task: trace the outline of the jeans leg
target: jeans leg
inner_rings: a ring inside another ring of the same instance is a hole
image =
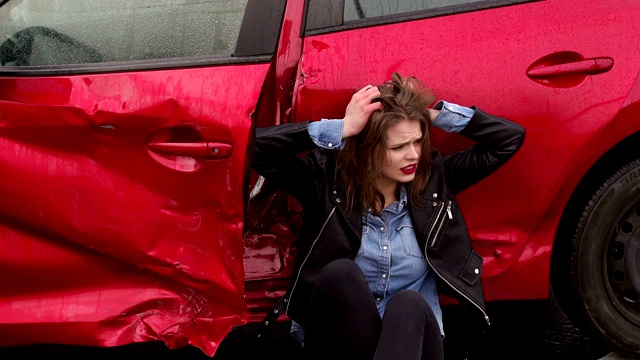
[[[329,264],[321,272],[312,295],[305,325],[304,354],[306,359],[323,359],[336,360],[340,359],[359,360],[371,360],[376,348],[380,332],[381,320],[374,301],[373,295],[360,269],[356,263],[347,259],[340,259]]]
[[[387,305],[382,323],[381,333],[374,359],[379,360],[393,359],[416,360],[444,360],[442,336],[437,320],[431,308],[425,299],[418,292],[405,290],[394,294]]]

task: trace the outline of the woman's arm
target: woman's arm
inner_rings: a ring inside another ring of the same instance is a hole
[[[445,157],[444,164],[448,183],[454,193],[460,192],[483,179],[503,165],[519,150],[523,143],[525,135],[525,129],[520,125],[509,120],[488,114],[472,106],[473,114],[469,120],[458,133],[477,142],[469,148]]]
[[[289,194],[301,201],[300,195],[307,191],[306,187],[312,183],[314,167],[311,158],[299,155],[317,148],[310,138],[307,128],[310,122],[302,122],[265,127],[256,129],[252,159],[252,168],[270,182],[285,190]]]
[[[312,123],[308,122],[285,124],[256,129],[252,166],[255,171],[270,181],[275,182],[293,196],[300,200],[313,184],[317,171],[321,171],[316,155],[301,158],[300,153],[308,152],[319,147],[327,149],[337,149],[341,148],[342,139],[359,133],[364,127],[372,112],[382,108],[382,104],[371,101],[381,94],[377,87],[369,85],[356,92],[347,106],[343,120],[324,120]],[[336,136],[337,124],[342,128],[338,131]]]

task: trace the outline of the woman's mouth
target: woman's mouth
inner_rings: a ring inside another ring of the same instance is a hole
[[[400,169],[404,174],[411,174],[415,173],[415,172],[417,168],[417,164],[412,164],[407,166],[406,166]]]

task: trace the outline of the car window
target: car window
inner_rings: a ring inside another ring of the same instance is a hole
[[[472,3],[482,1],[480,0],[346,0],[344,4],[344,13],[343,20],[347,21],[389,15],[399,14],[422,10],[441,8],[447,6]]]
[[[248,0],[207,0],[197,1],[149,0],[10,0],[0,7],[0,40],[4,39],[0,45],[0,65],[5,66],[35,66],[109,62],[219,55],[231,55],[236,47]]]
[[[354,28],[421,18],[439,16],[514,4],[534,0],[309,0],[306,15],[305,31],[313,33],[329,31],[335,31],[345,28]]]

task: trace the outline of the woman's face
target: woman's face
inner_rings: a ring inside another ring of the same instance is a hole
[[[390,127],[387,131],[386,137],[387,147],[387,154],[385,163],[383,164],[381,176],[377,183],[379,190],[388,186],[395,186],[399,183],[404,183],[409,182],[414,179],[422,149],[423,135],[419,121],[404,119]]]

